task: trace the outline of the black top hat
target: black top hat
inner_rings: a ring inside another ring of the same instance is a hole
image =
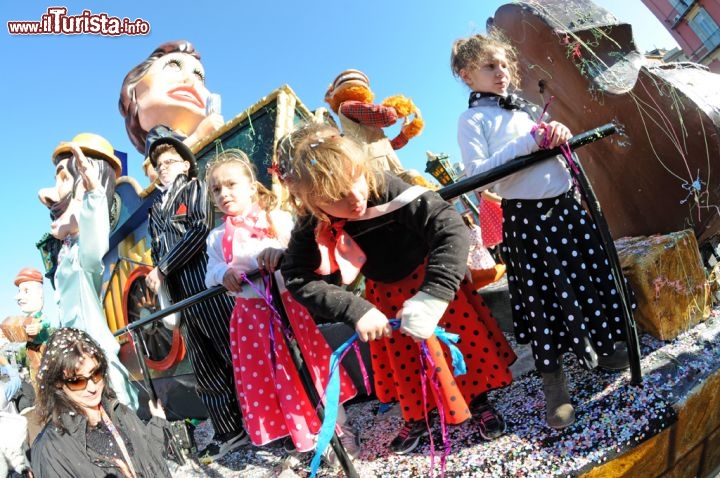
[[[189,162],[190,166],[187,174],[189,178],[196,178],[198,174],[197,162],[194,155],[188,146],[184,143],[179,135],[165,126],[154,127],[148,134],[146,142],[146,155],[150,160],[151,163],[156,169],[157,165],[156,160],[152,156],[153,151],[159,146],[163,144],[168,144],[172,146],[181,157],[184,160]]]

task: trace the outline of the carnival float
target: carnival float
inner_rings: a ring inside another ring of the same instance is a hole
[[[650,64],[634,45],[632,28],[589,0],[546,0],[504,4],[487,23],[501,30],[519,51],[523,97],[539,105],[549,103],[549,114],[579,134],[612,122],[616,132],[587,145],[578,153],[590,185],[595,192],[633,288],[649,282],[650,292],[657,295],[641,313],[651,317],[669,301],[686,303],[672,329],[652,330],[653,318],[637,322],[644,333],[639,339],[642,380],[632,384],[628,372],[592,376],[570,366],[569,379],[578,393],[577,423],[559,432],[543,425],[541,388],[538,374],[530,369],[517,373],[514,384],[498,392],[494,399],[507,421],[509,433],[495,441],[483,443],[472,423],[448,430],[450,453],[445,455],[438,444],[440,437],[407,456],[387,456],[386,445],[398,420],[371,399],[359,403],[354,417],[367,446],[354,466],[362,476],[421,476],[441,470],[449,476],[658,476],[692,470],[693,476],[706,476],[719,465],[720,414],[715,406],[704,407],[717,401],[720,315],[712,302],[716,300],[720,230],[720,174],[715,166],[720,155],[720,98],[718,76],[692,63]],[[180,334],[154,319],[138,330],[144,345],[138,348],[124,331],[160,311],[157,297],[147,289],[144,279],[152,268],[147,227],[147,211],[158,193],[152,185],[144,188],[132,177],[122,177],[117,182],[110,251],[107,255],[102,298],[109,327],[121,343],[120,358],[138,382],[150,379],[178,417],[203,417],[202,405],[192,391],[193,381]],[[285,84],[192,145],[201,171],[216,151],[236,147],[246,151],[257,167],[259,180],[282,196],[282,191],[268,173],[276,140],[302,121],[330,121],[326,111],[311,112]],[[271,449],[262,459],[247,456],[245,472],[282,469],[283,451]],[[652,270],[646,263],[634,274],[638,258],[652,257],[655,264],[668,260],[666,251],[689,251],[671,266]],[[48,237],[38,244],[52,273],[57,244]]]

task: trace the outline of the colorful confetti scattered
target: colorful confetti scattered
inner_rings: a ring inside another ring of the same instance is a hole
[[[676,419],[676,408],[693,388],[719,369],[720,363],[720,308],[715,307],[709,319],[666,344],[644,333],[641,338],[643,381],[638,387],[629,383],[629,371],[614,373],[584,370],[567,356],[564,364],[577,416],[576,423],[563,430],[553,430],[544,424],[545,404],[540,375],[534,369],[519,376],[509,387],[491,393],[491,399],[507,421],[507,434],[492,442],[482,442],[476,423],[469,422],[450,428],[451,452],[447,458],[445,475],[449,477],[550,476],[577,476],[624,453],[673,424]],[[360,477],[389,477],[440,476],[441,440],[439,430],[435,430],[435,467],[431,469],[430,448],[427,438],[414,452],[402,456],[391,453],[387,447],[401,427],[402,421],[398,413],[373,399],[347,406],[348,417],[357,428],[363,443],[363,452],[353,464]],[[174,476],[268,477],[307,477],[311,455],[300,457],[288,457],[280,444],[261,448],[247,447],[212,465],[188,465],[175,471]],[[200,446],[212,437],[212,427],[207,421],[195,431]],[[332,469],[322,466],[319,475],[324,478],[345,476],[341,468]]]

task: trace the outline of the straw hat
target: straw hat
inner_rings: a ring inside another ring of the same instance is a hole
[[[83,152],[104,160],[110,163],[118,177],[122,174],[122,164],[120,160],[115,154],[114,149],[110,142],[103,137],[93,133],[80,133],[73,138],[71,142],[78,143]],[[69,142],[61,142],[54,151],[52,156],[54,164],[58,155],[65,153],[69,153],[72,151]]]

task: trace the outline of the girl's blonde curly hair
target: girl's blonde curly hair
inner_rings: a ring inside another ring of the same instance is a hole
[[[301,216],[312,215],[323,221],[330,222],[329,218],[318,205],[318,202],[332,202],[344,198],[360,176],[366,176],[370,197],[377,197],[379,191],[384,188],[383,172],[375,166],[375,162],[369,161],[365,152],[360,144],[350,137],[342,135],[336,128],[325,124],[311,123],[285,135],[277,144],[275,171],[283,185],[287,187],[291,196],[289,201],[294,210]]]

